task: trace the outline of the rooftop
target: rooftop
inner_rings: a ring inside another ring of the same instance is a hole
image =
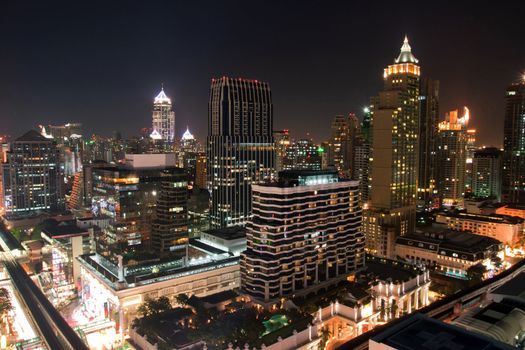
[[[51,219],[46,221],[50,223],[41,230],[48,236],[54,238],[63,238],[89,234],[88,230],[80,228],[73,222],[64,221],[59,223],[55,221],[57,223],[52,223]]]
[[[422,242],[436,245],[436,251],[440,248],[459,250],[463,252],[476,253],[487,249],[495,245],[501,244],[501,242],[493,238],[462,231],[448,230],[436,230],[434,231],[420,231],[413,234],[398,237],[396,243],[407,245],[411,245],[410,242],[413,241]]]
[[[226,240],[231,240],[245,238],[246,236],[246,230],[244,227],[240,226],[232,226],[234,227],[221,228],[217,229],[213,229],[205,231],[204,232],[210,235]]]
[[[160,93],[155,97],[154,102],[155,104],[160,103],[164,103],[171,104],[171,100],[165,93],[163,88],[162,88]]]
[[[16,139],[15,142],[53,142],[46,138],[38,132],[34,130],[30,130],[24,134]]]
[[[508,350],[516,348],[480,334],[468,331],[452,325],[447,324],[443,322],[429,318],[421,314],[417,313],[394,326],[387,329],[371,339],[372,342],[383,344],[393,349],[406,350],[439,350],[443,349],[456,350],[470,349],[485,350]]]
[[[440,212],[438,215],[468,220],[472,220],[479,221],[495,223],[510,224],[521,224],[524,220],[518,217],[496,214],[486,215],[480,214],[476,214],[461,212]]]
[[[521,298],[525,300],[525,272],[522,272],[503,285],[496,289],[491,292],[492,294],[496,294],[515,297]]]
[[[389,279],[393,281],[407,281],[422,273],[422,270],[410,264],[399,261],[367,255],[365,266],[366,268],[362,273],[368,274],[370,273],[380,280],[385,281]]]

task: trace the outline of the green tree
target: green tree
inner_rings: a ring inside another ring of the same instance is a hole
[[[187,306],[189,298],[187,294],[181,293],[176,296],[175,299],[178,304],[182,306]]]
[[[138,312],[142,317],[147,316],[157,315],[172,309],[171,303],[167,297],[163,296],[157,299],[153,299],[147,298],[137,309]]]
[[[323,327],[321,331],[321,343],[320,341],[318,350],[323,350],[327,347],[326,346],[332,335],[328,328],[327,327]]]
[[[486,274],[486,269],[484,265],[480,263],[472,266],[467,270],[467,275],[469,279],[471,285],[477,284],[481,282],[483,279],[485,272]]]
[[[4,325],[7,319],[8,314],[13,308],[10,296],[8,291],[4,288],[0,288],[0,317],[2,321],[2,325]]]

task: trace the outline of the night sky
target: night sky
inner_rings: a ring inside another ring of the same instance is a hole
[[[84,124],[84,134],[98,133],[109,136],[117,129],[127,136],[138,133],[140,127],[150,127],[152,102],[162,83],[174,103],[178,138],[188,125],[198,138],[206,137],[208,92],[211,78],[223,76],[243,77],[268,81],[272,88],[275,113],[274,129],[289,128],[295,137],[304,137],[308,131],[317,142],[328,137],[330,121],[336,113],[358,112],[382,87],[382,71],[398,54],[404,35],[408,35],[413,52],[420,61],[422,74],[441,81],[441,116],[450,109],[465,105],[471,108],[471,125],[478,129],[479,143],[501,146],[505,88],[525,70],[525,1],[515,1],[515,5],[502,1],[490,7],[479,9],[481,2],[457,5],[453,3],[393,1],[374,6],[345,1],[164,1],[86,2],[83,6],[74,1],[50,4],[46,1],[11,1],[0,4],[0,132],[17,136],[38,124],[76,121]]]

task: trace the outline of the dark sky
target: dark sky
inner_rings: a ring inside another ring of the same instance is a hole
[[[41,123],[83,122],[85,134],[98,133],[110,135],[115,129],[129,135],[150,124],[152,100],[163,81],[167,94],[173,97],[178,136],[187,125],[200,139],[206,135],[207,107],[210,78],[224,75],[265,80],[271,84],[274,98],[275,129],[288,128],[299,138],[309,132],[318,142],[328,136],[330,120],[337,113],[358,112],[382,86],[382,69],[397,56],[404,34],[408,34],[414,54],[419,58],[423,74],[441,80],[441,112],[464,105],[470,106],[472,125],[478,129],[480,144],[502,145],[503,92],[510,82],[517,79],[525,68],[525,50],[524,1],[500,1],[484,9],[480,3],[391,2],[366,6],[365,1],[165,1],[156,0],[139,2],[123,1],[85,2],[11,1],[0,4],[0,132],[16,136]]]

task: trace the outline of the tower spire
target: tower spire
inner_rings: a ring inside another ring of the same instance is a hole
[[[400,53],[397,59],[395,59],[395,63],[418,63],[418,59],[415,58],[411,51],[411,47],[408,40],[408,36],[405,34],[404,40],[401,48]]]

